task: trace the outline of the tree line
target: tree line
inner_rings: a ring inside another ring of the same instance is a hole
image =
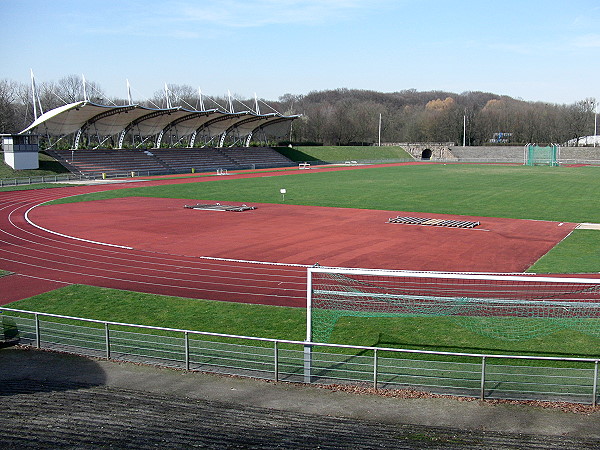
[[[389,93],[344,88],[311,92],[305,95],[285,94],[276,100],[240,99],[238,95],[214,97],[202,95],[189,85],[169,85],[167,89],[156,91],[151,98],[136,103],[152,108],[179,106],[189,109],[216,109],[240,111],[255,110],[258,105],[262,113],[276,111],[288,115],[299,114],[300,118],[294,121],[287,140],[296,143],[311,143],[331,145],[363,144],[368,145],[378,142],[380,129],[382,142],[455,142],[459,144],[465,139],[467,145],[484,145],[492,142],[508,144],[537,143],[564,143],[570,140],[594,134],[596,100],[590,97],[571,104],[532,102],[492,93],[469,91],[458,94],[444,91],[418,91],[410,89]],[[0,133],[17,133],[34,121],[34,110],[39,113],[86,98],[92,102],[108,105],[126,105],[129,99],[108,97],[98,83],[86,80],[85,87],[80,76],[70,75],[55,81],[39,83],[36,87],[37,97],[34,108],[31,85],[20,83],[7,79],[0,80]]]
[[[336,89],[300,95],[287,94],[279,98],[280,106],[286,113],[302,114],[302,118],[293,123],[292,140],[321,142],[329,144],[374,143],[378,141],[380,114],[382,142],[454,142],[461,145],[464,137],[466,145],[507,144],[538,143],[560,143],[594,134],[595,108],[595,99],[589,98],[570,104],[557,104],[541,102],[530,102],[505,96],[482,92],[464,92],[459,94],[440,91],[417,91],[413,89],[390,93],[362,90]]]

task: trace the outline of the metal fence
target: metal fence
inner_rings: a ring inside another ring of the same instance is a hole
[[[93,177],[78,174],[66,173],[65,174],[47,175],[24,177],[20,177],[0,179],[0,187],[11,186],[20,186],[44,183],[56,183],[74,181],[91,180],[95,178]]]
[[[200,371],[282,381],[327,384],[348,384],[381,389],[407,389],[433,393],[493,399],[563,401],[596,405],[598,393],[598,359],[520,356],[423,351],[389,348],[343,345],[272,339],[117,323],[19,310],[0,307],[0,321],[5,339],[34,347],[114,360],[142,363]]]

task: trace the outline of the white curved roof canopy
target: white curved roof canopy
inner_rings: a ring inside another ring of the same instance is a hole
[[[198,111],[185,109],[180,107],[165,109],[151,109],[139,105],[111,106],[101,105],[85,101],[65,105],[44,113],[20,134],[30,133],[35,130],[39,134],[61,137],[78,132],[102,136],[113,136],[129,133],[145,137],[158,135],[168,130],[181,137],[190,136],[196,133],[215,136],[235,130],[238,135],[249,136],[257,129],[265,126],[272,122],[279,122],[282,118],[286,124],[299,116],[285,116],[275,113],[262,115],[247,111],[232,113],[215,110]],[[288,131],[282,131],[282,137]]]

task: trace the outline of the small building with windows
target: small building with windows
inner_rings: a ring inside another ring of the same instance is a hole
[[[2,149],[4,154],[4,159],[5,163],[15,170],[34,169],[39,169],[39,160],[38,156],[39,148],[39,135],[25,134],[14,135],[10,134],[1,134]]]

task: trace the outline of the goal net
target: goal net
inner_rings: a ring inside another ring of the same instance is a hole
[[[328,342],[338,320],[343,317],[448,317],[467,329],[486,336],[510,340],[519,340],[546,335],[565,328],[571,328],[600,338],[600,279],[582,278],[523,276],[493,274],[464,274],[368,270],[315,267],[308,269],[307,292],[307,342]]]
[[[556,144],[543,147],[532,144],[525,145],[524,164],[529,166],[538,165],[558,166],[560,146]]]

